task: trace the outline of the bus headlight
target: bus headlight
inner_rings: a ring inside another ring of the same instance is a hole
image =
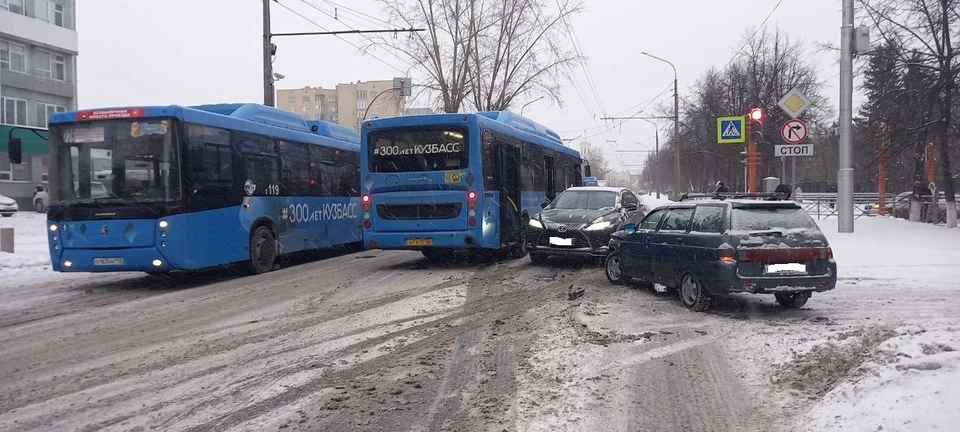
[[[167,221],[163,220],[161,220],[158,225],[159,225],[160,228],[167,228],[169,224],[168,223]]]
[[[72,261],[66,260],[63,262],[63,266],[66,267],[72,267]]]
[[[543,225],[539,220],[535,219],[530,219],[529,221],[529,225],[532,227],[542,229],[545,227]]]
[[[52,224],[49,226],[49,230],[52,232],[53,232],[57,231],[58,227],[56,224]]]
[[[162,261],[158,259],[156,259],[152,261],[152,265],[155,267],[158,267],[162,266]]]

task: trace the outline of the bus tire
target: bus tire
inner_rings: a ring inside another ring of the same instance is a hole
[[[276,264],[277,252],[277,240],[272,231],[269,227],[261,225],[256,228],[250,238],[250,247],[251,269],[254,274],[261,274],[269,272],[273,270]]]

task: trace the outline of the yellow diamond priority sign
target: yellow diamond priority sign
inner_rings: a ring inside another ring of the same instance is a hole
[[[778,103],[778,106],[787,114],[793,118],[796,118],[811,105],[811,101],[797,89],[793,88],[786,94],[782,97]]]

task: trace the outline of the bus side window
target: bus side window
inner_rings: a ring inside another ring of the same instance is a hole
[[[311,177],[316,180],[316,184],[312,191],[314,196],[337,196],[340,190],[340,178],[337,166],[336,154],[334,149],[314,145],[310,147]]]
[[[484,182],[484,189],[491,190],[499,190],[500,185],[499,178],[497,171],[499,164],[496,157],[498,144],[496,144],[491,133],[485,130],[483,137],[483,152],[482,159]]]
[[[310,194],[309,153],[307,149],[307,145],[297,142],[281,141],[280,149],[281,165],[281,175],[282,185],[285,195],[293,195],[302,196]]]
[[[544,169],[546,176],[546,188],[545,186],[546,197],[551,200],[555,199],[556,195],[556,172],[554,160],[553,156],[544,155]]]
[[[338,163],[340,178],[340,190],[337,196],[356,197],[360,196],[359,189],[360,189],[358,172],[359,168],[359,154],[345,151],[339,151],[338,159]]]

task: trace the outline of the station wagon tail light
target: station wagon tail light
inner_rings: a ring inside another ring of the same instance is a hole
[[[828,247],[821,250],[821,259],[825,260],[828,259],[833,259],[834,257],[833,252],[831,247]]]
[[[737,262],[737,255],[734,249],[717,249],[717,257],[718,261],[729,263]]]

